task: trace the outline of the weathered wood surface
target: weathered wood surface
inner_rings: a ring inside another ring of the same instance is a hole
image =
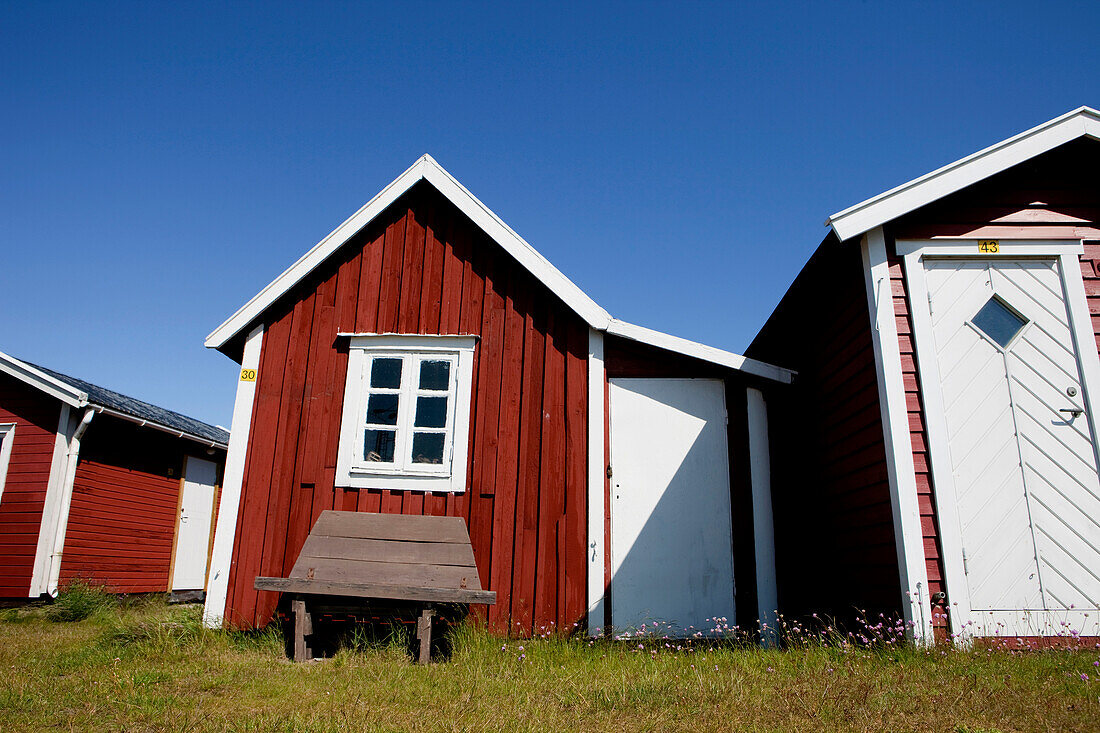
[[[425,602],[485,604],[493,604],[496,600],[496,592],[483,590],[470,590],[458,588],[439,588],[331,581],[307,579],[258,577],[255,581],[256,590],[343,597],[371,598]]]
[[[496,593],[483,590],[464,521],[460,518],[379,514],[325,510],[321,514],[305,542],[288,578],[257,576],[253,586],[258,590],[424,602],[494,604]]]

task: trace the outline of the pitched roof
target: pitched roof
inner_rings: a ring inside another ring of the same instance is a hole
[[[853,238],[926,205],[1080,137],[1100,138],[1100,111],[1083,106],[1077,109],[862,202],[830,216],[826,223],[833,228],[840,240]]]
[[[20,360],[0,352],[0,370],[74,407],[83,407],[89,405],[103,412],[213,446],[227,447],[230,432],[174,411],[154,405],[58,372]]]
[[[613,333],[658,347],[771,379],[789,383],[794,372],[743,357],[743,356],[623,322],[612,317],[481,202],[426,153],[359,210],[307,252],[209,335],[205,341],[206,347],[225,350],[230,342],[258,319],[266,309],[302,280],[402,195],[420,181],[427,181],[595,330]]]

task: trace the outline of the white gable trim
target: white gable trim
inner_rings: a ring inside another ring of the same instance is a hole
[[[220,348],[250,324],[279,298],[299,282],[420,180],[426,180],[539,280],[544,284],[592,327],[604,330],[611,316],[598,305],[429,156],[425,154],[365,205],[293,264],[207,337],[205,345],[210,348]]]
[[[81,407],[87,404],[88,395],[37,369],[32,366],[0,351],[0,371],[44,392],[70,406],[75,407]]]
[[[1070,112],[888,191],[830,216],[827,222],[842,241],[858,236],[910,212],[1080,137],[1100,138],[1100,112],[1086,106]]]
[[[636,341],[747,373],[784,383],[790,384],[796,372],[730,352],[698,343],[616,319],[612,319],[605,330],[609,334]]]

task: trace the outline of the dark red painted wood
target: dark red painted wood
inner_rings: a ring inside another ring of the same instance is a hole
[[[101,413],[93,420],[83,438],[75,477],[59,577],[60,588],[78,578],[105,585],[118,593],[163,592],[169,590],[172,550],[177,524],[177,511],[186,454],[190,454],[224,463],[224,452],[209,457],[204,448],[159,431],[142,428]]]
[[[769,398],[769,418],[772,437],[776,557],[781,608],[791,613],[827,613],[850,619],[856,608],[899,615],[901,600],[873,348],[861,257],[858,247],[840,243],[830,234],[804,268],[747,351],[748,355],[798,371],[793,387]]]
[[[467,521],[480,574],[499,595],[489,620],[494,629],[525,633],[549,625],[568,629],[584,618],[586,462],[585,419],[587,326],[434,190],[424,184],[409,192],[268,313],[226,615],[234,626],[262,625],[270,619],[278,595],[252,589],[256,575],[281,575],[266,568],[291,566],[320,506],[395,513],[459,516]],[[333,476],[347,364],[346,345],[334,336],[337,331],[478,334],[475,353],[467,491],[459,494],[334,488]]]
[[[29,591],[41,519],[60,414],[60,402],[6,374],[0,374],[0,423],[15,423],[15,431],[5,440],[13,440],[6,481],[0,501],[0,568],[0,598],[27,598]]]

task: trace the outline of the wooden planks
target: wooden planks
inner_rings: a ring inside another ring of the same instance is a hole
[[[0,374],[0,423],[14,423],[16,427],[13,435],[6,438],[13,441],[7,476],[0,503],[0,554],[4,559],[0,564],[0,598],[28,597],[43,504],[49,477],[55,437],[59,419],[60,403],[35,389],[6,374]]]
[[[586,538],[582,528],[585,466],[584,421],[587,411],[570,399],[584,383],[569,379],[568,349],[586,341],[586,325],[430,187],[423,184],[398,201],[268,315],[245,479],[226,618],[243,627],[267,623],[275,596],[260,604],[252,578],[276,575],[268,561],[277,535],[303,537],[312,522],[332,508],[408,516],[446,516],[467,520],[480,577],[501,594],[499,606],[489,611],[492,628],[530,631],[539,626],[570,628],[585,615],[583,570],[574,587],[564,574],[582,566]],[[381,490],[346,490],[334,486],[333,472],[348,357],[335,332],[378,333],[395,330],[408,333],[474,334],[480,337],[475,355],[467,491],[455,494]],[[317,301],[308,331],[296,318],[311,295]],[[296,540],[286,539],[281,564],[285,571],[298,549]],[[287,368],[304,352],[308,354],[302,379]],[[536,587],[542,588],[546,601],[535,611]],[[574,353],[572,371],[580,378],[579,350]],[[334,313],[326,314],[334,279]],[[300,426],[293,436],[288,431],[296,419]],[[292,400],[309,400],[298,410]]]
[[[449,588],[419,587],[364,583],[321,581],[293,578],[256,577],[255,582],[257,588],[267,591],[290,593],[303,593],[317,595],[354,598],[374,598],[390,600],[404,600],[422,602],[483,604],[493,603],[497,595],[492,591]]]
[[[62,586],[77,577],[105,584],[118,592],[165,592],[169,587],[185,446],[175,437],[135,426],[107,415],[99,415],[85,435],[75,476],[59,579]],[[187,548],[179,547],[176,552],[185,552]]]

